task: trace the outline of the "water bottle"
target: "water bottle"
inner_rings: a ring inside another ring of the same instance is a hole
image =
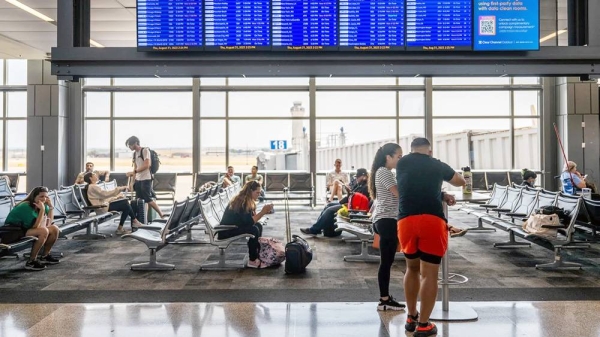
[[[472,192],[472,174],[469,166],[465,166],[467,167],[462,168],[463,174],[463,178],[465,179],[466,183],[462,188],[462,193],[465,194],[471,194]]]

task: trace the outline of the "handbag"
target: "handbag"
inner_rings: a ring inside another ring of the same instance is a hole
[[[541,236],[552,237],[557,237],[557,230],[560,226],[559,216],[556,214],[532,214],[523,225],[523,230],[529,233]]]
[[[26,235],[26,231],[21,225],[13,224],[6,224],[0,227],[0,243],[6,244],[10,244],[18,241]]]

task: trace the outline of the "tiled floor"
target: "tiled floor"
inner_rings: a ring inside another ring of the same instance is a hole
[[[352,263],[343,261],[343,256],[360,253],[360,244],[346,243],[337,238],[307,238],[316,254],[305,275],[285,276],[282,268],[259,270],[249,269],[219,272],[198,270],[201,262],[218,259],[218,250],[209,245],[170,245],[158,252],[158,260],[176,264],[177,270],[167,272],[146,272],[130,271],[129,265],[149,259],[145,245],[131,239],[124,240],[114,237],[106,240],[92,241],[60,240],[56,248],[64,253],[65,257],[60,264],[41,272],[28,272],[23,269],[24,261],[8,258],[0,259],[0,302],[19,302],[14,292],[40,290],[37,296],[46,296],[47,292],[93,290],[96,295],[103,294],[113,302],[139,301],[130,291],[153,292],[157,294],[179,296],[177,300],[201,302],[224,301],[284,302],[293,301],[328,302],[351,301],[369,301],[378,295],[377,263]],[[451,271],[469,276],[469,283],[453,287],[453,300],[547,300],[556,297],[563,299],[585,299],[588,295],[580,293],[582,288],[600,299],[600,246],[595,244],[592,250],[567,252],[566,260],[583,263],[583,271],[542,271],[534,269],[535,264],[549,262],[553,259],[553,252],[535,245],[517,250],[504,250],[493,248],[492,243],[508,240],[507,233],[499,231],[495,233],[469,233],[465,236],[450,240],[449,258]],[[299,228],[309,226],[318,214],[318,210],[297,210],[292,212],[293,232],[300,235]],[[284,239],[283,211],[277,210],[265,228],[264,235]],[[398,297],[402,296],[401,286],[405,262],[400,257],[392,269],[392,293]],[[471,227],[476,225],[475,217],[453,209],[449,214],[453,225]],[[86,299],[86,295],[77,294],[77,299],[56,294],[42,302],[95,302]],[[247,251],[246,245],[232,245],[228,252],[229,258],[241,260]],[[100,226],[102,232],[114,232],[114,223]],[[139,300],[146,302],[153,299],[148,293],[141,293]],[[202,237],[203,231],[195,231],[193,236]],[[224,289],[231,298],[221,296]],[[523,295],[514,295],[517,288]],[[116,291],[124,291],[122,295],[115,295]],[[296,289],[293,293],[285,290]],[[514,296],[506,299],[506,294]]]
[[[376,303],[349,302],[345,303],[158,303],[136,304],[54,304],[0,305],[0,337],[77,337],[81,336],[90,337],[102,336],[121,337],[139,336],[150,337],[191,336],[226,336],[230,337],[293,336],[327,337],[332,336],[412,336],[404,330],[405,313],[393,312],[379,312],[375,310]],[[477,302],[468,304],[480,315],[477,321],[454,323],[438,322],[438,336],[535,337],[582,336],[591,337],[600,335],[600,321],[596,318],[600,304],[596,302]]]

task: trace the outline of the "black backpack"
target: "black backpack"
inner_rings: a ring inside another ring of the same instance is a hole
[[[150,168],[150,173],[153,175],[158,171],[161,163],[158,154],[153,150],[149,148],[151,163]],[[144,160],[146,159],[143,157],[143,154],[144,148],[142,148],[140,152],[140,155],[143,161]],[[134,163],[135,161],[135,152],[134,154]]]

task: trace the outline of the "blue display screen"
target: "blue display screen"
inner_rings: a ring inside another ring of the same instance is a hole
[[[340,0],[339,9],[340,20],[339,29],[340,49],[361,50],[377,50],[404,49],[404,6],[405,0]]]
[[[148,51],[203,50],[203,20],[202,1],[176,0],[137,0],[137,29],[138,49]]]
[[[337,49],[337,0],[272,0],[272,45],[274,49],[299,50],[316,50]]]
[[[539,50],[539,0],[507,1],[483,1],[475,0],[474,16],[475,20],[475,29],[474,50],[481,51]]]
[[[408,50],[471,50],[472,46],[472,0],[406,0],[406,45]]]
[[[271,15],[270,0],[205,0],[205,45],[207,50],[251,50],[270,49],[271,43],[270,31],[271,27]]]

